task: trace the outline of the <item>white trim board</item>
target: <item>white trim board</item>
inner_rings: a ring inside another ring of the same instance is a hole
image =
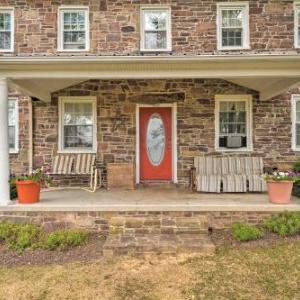
[[[216,20],[217,30],[217,49],[220,50],[233,50],[250,49],[250,39],[249,34],[250,36],[249,21],[249,2],[245,1],[241,2],[218,2],[217,5],[217,16]],[[242,45],[240,46],[223,46],[222,43],[222,27],[221,29],[222,21],[222,11],[225,10],[234,10],[234,9],[243,11],[242,12]]]
[[[11,19],[11,26],[10,30],[11,36],[11,41],[10,48],[8,49],[0,49],[0,52],[3,53],[8,52],[6,53],[13,52],[14,50],[14,39],[15,25],[14,8],[12,7],[0,7],[0,12],[6,12],[10,13]]]
[[[140,184],[140,108],[143,107],[170,107],[172,111],[172,182],[174,183],[178,183],[177,170],[177,103],[171,103],[167,104],[156,104],[152,105],[148,104],[136,104],[136,184]]]
[[[97,97],[95,96],[62,96],[64,97],[59,97],[59,103],[58,107],[59,111],[58,117],[59,115],[58,138],[58,153],[96,153],[97,151]],[[63,127],[62,123],[64,108],[63,110],[63,105],[65,102],[69,102],[73,103],[75,102],[79,102],[83,103],[87,101],[91,103],[92,103],[93,109],[93,147],[91,148],[78,148],[72,149],[73,148],[65,149],[63,147]]]
[[[222,95],[215,95],[215,115],[214,113],[215,119],[215,150],[219,152],[249,152],[253,151],[253,103],[252,95],[247,94],[243,94],[237,95],[238,94],[231,95],[226,94]],[[224,101],[245,101],[246,103],[247,114],[246,118],[247,124],[246,132],[247,132],[247,148],[219,148],[219,114],[220,102]]]
[[[298,152],[300,151],[300,145],[297,146],[296,143],[296,102],[300,101],[300,94],[293,94],[291,98],[291,115],[292,125],[291,130],[292,142],[291,140],[292,149],[293,151]]]
[[[66,5],[58,7],[57,28],[57,51],[62,52],[86,52],[90,50],[90,32],[89,11],[89,7],[87,6],[69,6]],[[85,49],[64,49],[63,42],[64,31],[63,28],[63,16],[64,12],[74,12],[72,11],[76,12],[83,11],[85,15]]]

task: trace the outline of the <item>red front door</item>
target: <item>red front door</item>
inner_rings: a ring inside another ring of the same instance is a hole
[[[151,180],[155,181],[164,180],[168,181],[172,179],[172,112],[170,107],[144,107],[140,109],[140,179],[143,181]]]

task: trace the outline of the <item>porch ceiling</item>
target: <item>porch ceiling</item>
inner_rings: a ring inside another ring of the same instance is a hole
[[[0,57],[0,77],[9,78],[12,85],[29,95],[45,101],[50,101],[52,92],[90,79],[148,79],[203,78],[221,78],[255,90],[259,92],[261,100],[266,100],[279,94],[292,87],[300,84],[300,55],[238,55],[160,56],[106,56],[96,57],[92,56],[78,57],[74,56],[68,57]]]

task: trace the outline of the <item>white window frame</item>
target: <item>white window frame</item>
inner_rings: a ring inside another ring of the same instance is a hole
[[[14,50],[14,8],[10,7],[0,7],[0,13],[2,12],[6,12],[10,13],[11,17],[11,44],[9,49],[0,49],[0,52],[13,52]]]
[[[299,27],[300,27],[298,15],[300,12],[300,1],[295,1],[294,4],[294,47],[296,48],[300,48],[300,41],[298,37],[299,35]]]
[[[292,135],[291,133],[292,139],[292,150],[295,151],[300,151],[300,145],[297,146],[296,143],[296,123],[297,125],[296,118],[296,102],[300,101],[300,94],[293,94],[291,100],[291,112],[292,126],[291,131],[292,129]]]
[[[215,150],[221,152],[248,152],[253,151],[253,142],[252,138],[253,126],[253,121],[252,117],[253,113],[252,95],[244,94],[239,95],[215,95]],[[219,147],[219,138],[220,134],[219,129],[219,124],[220,124],[219,120],[220,102],[230,102],[234,101],[239,102],[244,101],[246,104],[246,123],[247,129],[246,127],[247,141],[247,147],[235,148],[227,148]]]
[[[59,52],[85,52],[90,50],[90,33],[89,12],[89,7],[85,6],[62,6],[58,8],[58,43],[57,47]],[[85,28],[86,36],[85,45],[85,49],[64,49],[63,32],[63,13],[66,12],[73,12],[83,11],[85,14]]]
[[[59,97],[59,138],[58,153],[96,153],[97,151],[97,97],[95,96],[72,96],[68,97]],[[69,148],[65,149],[64,146],[64,130],[63,122],[64,114],[64,104],[67,103],[92,103],[93,115],[93,147],[91,148],[77,148],[71,149]]]
[[[233,50],[250,49],[250,40],[249,33],[250,35],[249,22],[249,3],[247,2],[221,2],[217,3],[217,49],[220,50]],[[222,43],[222,11],[225,10],[235,10],[233,9],[238,9],[242,10],[243,16],[243,32],[242,41],[244,43],[240,46],[223,46]]]
[[[15,146],[14,148],[10,148],[9,151],[10,154],[17,154],[19,151],[19,110],[18,99],[14,97],[9,97],[8,100],[10,102],[14,101],[15,111],[16,111],[15,114],[16,118],[15,119]]]
[[[168,52],[172,51],[172,47],[171,18],[171,7],[167,6],[155,6],[151,5],[153,6],[142,6],[140,9],[140,51],[143,52]],[[166,27],[167,37],[167,46],[166,48],[158,49],[146,49],[145,46],[145,39],[144,12],[146,11],[166,11],[167,13]]]

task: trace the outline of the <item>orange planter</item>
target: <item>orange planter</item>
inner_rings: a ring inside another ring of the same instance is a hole
[[[270,202],[276,204],[289,204],[291,200],[291,196],[293,187],[293,182],[291,181],[267,181],[267,185],[269,197]]]
[[[31,180],[25,180],[23,181],[17,181],[16,184],[18,200],[19,203],[24,204],[30,204],[39,202],[40,196],[40,184]]]

